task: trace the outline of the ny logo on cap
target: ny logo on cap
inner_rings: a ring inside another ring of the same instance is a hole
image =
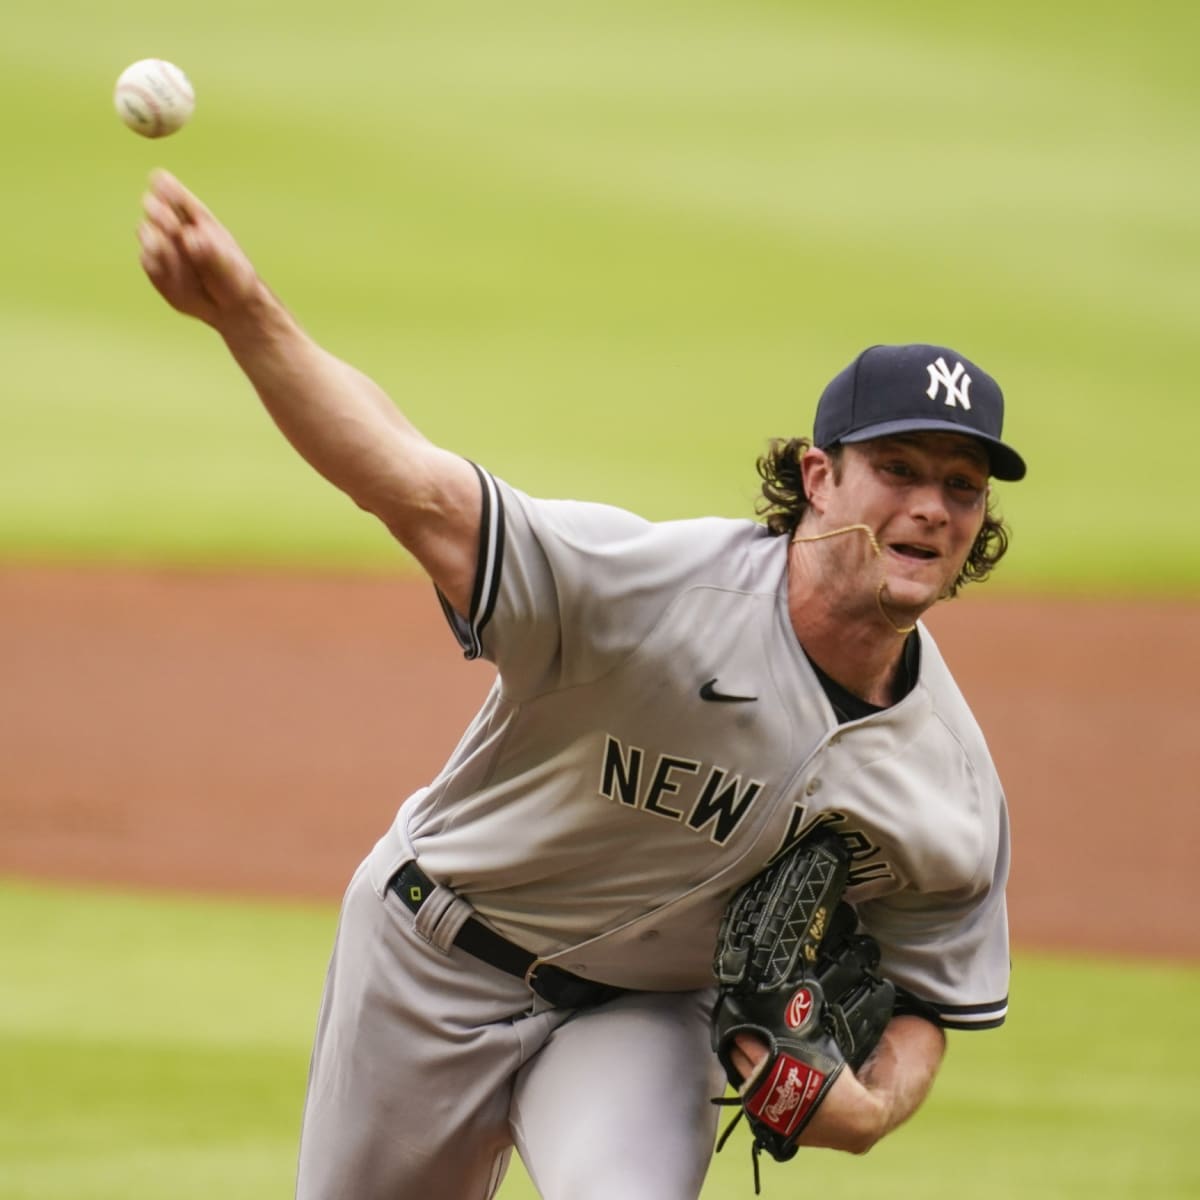
[[[930,381],[927,393],[930,399],[936,399],[940,385],[946,388],[945,405],[951,407],[961,404],[962,408],[969,411],[971,407],[969,396],[971,377],[966,373],[962,363],[957,360],[952,371],[948,366],[944,357],[940,356],[934,362],[927,365]]]

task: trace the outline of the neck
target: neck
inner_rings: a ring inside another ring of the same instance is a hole
[[[884,607],[878,590],[847,595],[822,569],[821,557],[797,552],[799,548],[794,543],[789,549],[788,593],[789,614],[794,631],[806,653],[829,676],[866,702],[884,707],[896,701],[905,638],[914,626],[900,624]]]

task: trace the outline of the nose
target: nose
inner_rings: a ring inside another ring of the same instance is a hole
[[[914,488],[910,493],[911,515],[915,518],[935,527],[946,524],[949,520],[949,512],[943,488],[938,484],[931,481]]]

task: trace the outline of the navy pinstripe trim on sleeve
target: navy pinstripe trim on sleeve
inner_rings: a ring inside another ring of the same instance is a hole
[[[1003,1000],[988,1003],[958,1006],[950,1005],[936,1005],[940,1022],[945,1028],[970,1030],[993,1028],[1000,1026],[1006,1018],[1008,1007],[1008,1000],[1006,996]]]
[[[473,619],[477,642],[493,615],[498,595],[505,543],[505,527],[504,510],[495,480],[489,473],[476,466],[483,491],[483,506],[481,518],[481,534],[476,583],[473,598]]]
[[[972,1005],[939,1005],[923,999],[906,989],[897,986],[894,1015],[915,1015],[943,1028],[964,1029],[994,1028],[1003,1023],[1007,1012],[1007,998],[1001,1001]]]
[[[468,660],[478,658],[482,652],[481,638],[484,629],[493,614],[498,594],[504,546],[504,512],[495,480],[489,473],[472,463],[480,482],[481,490],[481,514],[478,555],[469,612],[464,620],[449,604],[439,590],[438,595],[443,610]]]

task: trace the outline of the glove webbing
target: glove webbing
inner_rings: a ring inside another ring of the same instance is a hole
[[[758,941],[759,945],[753,946],[754,956],[743,968],[742,979],[762,992],[784,986],[793,973],[797,958],[801,957],[801,943],[809,928],[808,916],[817,906],[818,901],[828,887],[829,878],[839,867],[836,861],[809,866],[794,861],[787,864],[788,869],[779,871],[769,887],[762,890],[755,903],[740,914],[729,935],[730,944]],[[795,902],[786,913],[776,899],[782,893],[795,892]],[[775,919],[772,927],[760,928],[763,911],[773,912]],[[737,979],[721,982],[736,983]],[[793,879],[796,874],[804,878]]]

